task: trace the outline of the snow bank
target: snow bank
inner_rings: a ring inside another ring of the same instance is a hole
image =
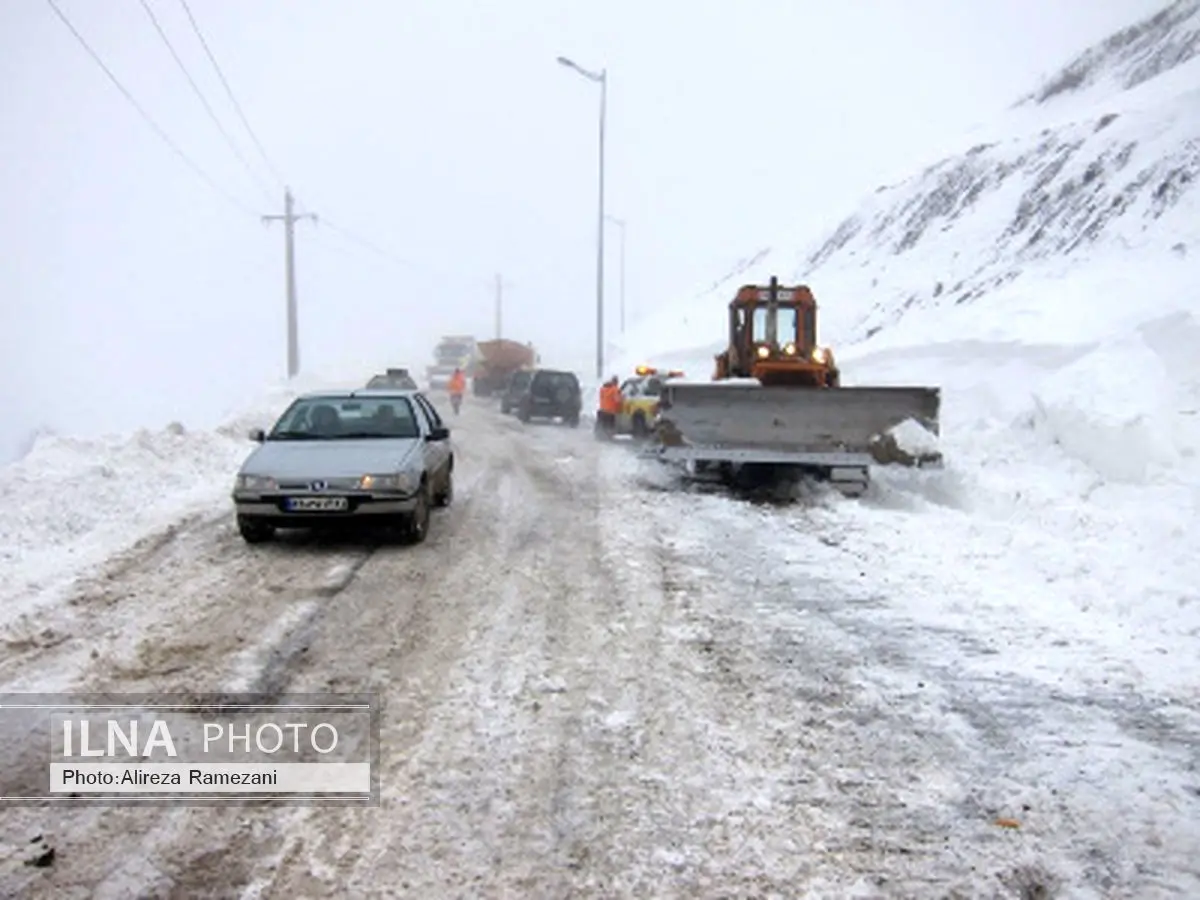
[[[1163,358],[1136,331],[1127,341],[1104,345],[1051,376],[1034,392],[1035,422],[1044,434],[1065,453],[1091,466],[1104,480],[1138,484],[1173,475],[1168,470],[1187,466],[1197,453],[1196,395],[1174,379]],[[1196,332],[1195,320],[1185,314],[1182,319]]]
[[[993,300],[994,320],[973,311],[973,329],[951,315],[922,316],[926,343],[920,344],[916,327],[858,347],[845,365],[854,382],[938,384],[943,392],[941,448],[947,469],[939,473],[879,469],[869,498],[816,511],[821,531],[843,552],[865,562],[862,588],[889,597],[895,615],[931,628],[973,629],[985,634],[998,654],[979,662],[989,671],[1008,670],[1062,684],[1082,681],[1189,694],[1200,684],[1200,663],[1194,652],[1200,621],[1200,400],[1200,300],[1193,285],[1200,283],[1200,269],[1193,261],[1168,267],[1151,257],[1121,259],[1122,283],[1139,284],[1139,291],[1116,290],[1120,302],[1097,308],[1098,291],[1078,290],[1119,262],[1115,259],[1080,272],[1072,291],[1069,278],[1022,275]]]
[[[89,439],[40,435],[24,457],[0,469],[0,553],[0,625],[53,600],[82,573],[147,536],[195,513],[222,514],[236,469],[253,447],[245,436],[251,427],[268,426],[299,392],[323,386],[319,378],[308,378],[283,386],[274,386],[215,430],[194,432],[177,422],[159,430],[140,430],[132,434]]]

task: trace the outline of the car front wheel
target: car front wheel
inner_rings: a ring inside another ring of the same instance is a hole
[[[437,496],[435,502],[438,507],[447,507],[451,505],[453,498],[453,474],[451,470],[446,475],[444,486]]]
[[[428,497],[428,487],[422,484],[422,488],[418,494],[415,509],[409,515],[406,525],[406,532],[409,543],[416,544],[424,542],[427,536],[430,518],[430,507]]]
[[[238,531],[245,542],[249,544],[259,544],[271,540],[274,535],[274,528],[270,525],[251,517],[238,515],[237,520]]]

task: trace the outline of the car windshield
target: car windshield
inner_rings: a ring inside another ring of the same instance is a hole
[[[660,396],[662,392],[662,379],[656,376],[648,379],[643,383],[641,393],[643,396],[654,397]]]
[[[419,437],[419,430],[411,402],[405,397],[382,397],[362,398],[334,397],[299,398],[282,416],[267,436],[267,440],[410,439]]]

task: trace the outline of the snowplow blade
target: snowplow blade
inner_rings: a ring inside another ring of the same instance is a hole
[[[935,436],[939,433],[940,389],[935,387],[856,387],[824,388],[766,387],[756,383],[669,383],[664,386],[655,455],[682,460],[746,463],[798,464],[819,467],[862,467],[870,464],[935,465],[941,462],[927,454],[919,459],[897,451],[895,441],[886,441],[890,430],[910,419]]]

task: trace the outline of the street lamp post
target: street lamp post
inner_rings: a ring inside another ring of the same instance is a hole
[[[596,376],[598,381],[603,381],[604,343],[604,233],[605,207],[604,194],[605,172],[605,133],[607,77],[604,69],[597,73],[583,68],[569,59],[561,56],[557,58],[559,64],[571,69],[591,81],[600,84],[599,137],[599,166],[598,189],[599,196],[597,248],[596,319]]]
[[[619,283],[619,324],[620,332],[623,336],[625,329],[625,247],[626,221],[609,215],[605,215],[606,220],[619,227],[620,233],[620,245],[619,264],[620,268]]]

